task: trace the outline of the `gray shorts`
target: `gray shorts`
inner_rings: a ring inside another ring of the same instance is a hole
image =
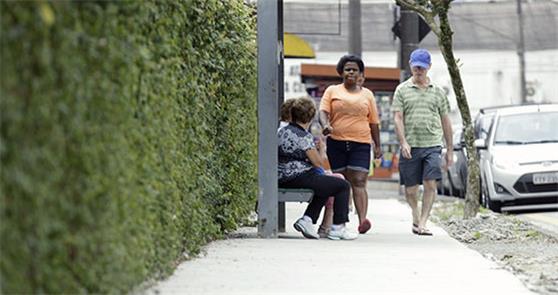
[[[400,153],[399,171],[400,169],[400,184],[407,186],[412,186],[422,184],[424,180],[439,180],[442,178],[441,167],[441,155],[442,149],[439,145],[434,147],[418,148],[411,148],[411,159],[406,159]]]

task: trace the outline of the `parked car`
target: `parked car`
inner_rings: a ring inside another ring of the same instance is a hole
[[[458,144],[455,144],[456,142],[454,138],[454,167],[452,169],[451,179],[453,184],[451,191],[453,195],[464,198],[466,190],[468,170],[467,161],[467,152],[462,131],[460,129],[460,138]],[[510,107],[514,107],[509,105],[503,106],[493,106],[480,109],[473,121],[474,133],[475,139],[486,139],[490,133],[495,113],[499,109]],[[485,151],[477,149],[479,156]]]
[[[464,140],[463,129],[454,128],[454,137],[453,141],[454,147],[454,164],[450,166],[447,172],[447,176],[444,174],[442,181],[442,192],[451,195],[462,198],[465,198],[466,191],[468,170],[467,163],[467,152]],[[481,138],[486,139],[490,133],[495,113],[499,109],[511,106],[506,106],[494,106],[480,109],[473,122],[475,139]],[[479,154],[483,152],[479,150]]]
[[[550,104],[546,105],[534,105],[507,107],[495,110],[490,130],[485,138],[480,138],[475,141],[475,145],[480,149],[481,187],[481,201],[483,205],[494,211],[506,211],[536,208],[558,208],[558,104]]]
[[[438,185],[438,193],[446,195],[451,195],[464,198],[467,176],[467,153],[463,138],[463,130],[461,126],[453,126],[453,144],[454,156],[452,165],[447,168],[442,170],[442,178]],[[442,159],[446,158],[445,157],[446,150],[445,147],[442,151]],[[444,161],[441,165],[445,165]]]
[[[464,198],[466,189],[467,181],[467,152],[463,136],[463,129],[457,129],[454,134],[453,143],[453,148],[454,152],[453,163],[448,169],[448,176],[451,187],[451,191],[452,195],[457,197]]]
[[[448,171],[446,171],[444,165],[444,161],[447,149],[445,147],[442,149],[441,158],[442,160],[440,164],[441,165],[442,173],[442,178],[438,181],[437,182],[437,190],[438,194],[450,196],[453,194],[452,189],[449,178]]]
[[[495,114],[497,110],[504,107],[490,107],[481,109],[475,118],[473,122],[474,128],[475,139],[480,139],[478,138],[486,139],[491,129],[492,124]]]

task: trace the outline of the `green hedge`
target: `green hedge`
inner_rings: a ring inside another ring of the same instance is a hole
[[[1,213],[0,233],[1,241],[0,274],[2,293],[119,293],[128,291],[150,277],[168,274],[183,252],[197,253],[202,245],[236,228],[254,207],[256,196],[256,90],[255,23],[252,9],[239,0],[135,1],[59,1],[45,2],[1,1],[1,94],[0,141],[1,173],[0,199]]]

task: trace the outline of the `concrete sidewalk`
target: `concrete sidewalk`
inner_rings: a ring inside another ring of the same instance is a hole
[[[440,228],[430,224],[434,237],[411,235],[411,221],[408,207],[394,199],[374,199],[369,202],[369,215],[373,220],[372,230],[354,241],[307,240],[292,228],[292,222],[302,214],[306,204],[287,204],[288,232],[280,235],[279,239],[255,239],[256,229],[243,229],[248,237],[214,242],[206,248],[207,255],[182,263],[171,277],[148,290],[147,294],[414,294],[532,294],[515,276],[450,237]],[[351,214],[350,228],[356,230],[356,216]]]

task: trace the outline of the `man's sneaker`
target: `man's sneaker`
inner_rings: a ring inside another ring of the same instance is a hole
[[[316,232],[312,223],[304,220],[302,217],[295,222],[293,226],[297,231],[301,232],[304,237],[310,239],[319,239],[319,235]]]
[[[348,231],[346,227],[344,227],[338,230],[330,230],[327,236],[328,239],[335,240],[353,240],[357,238],[359,234],[352,232]]]
[[[320,238],[326,238],[330,230],[326,228],[323,228],[321,225],[318,230],[318,234]]]

